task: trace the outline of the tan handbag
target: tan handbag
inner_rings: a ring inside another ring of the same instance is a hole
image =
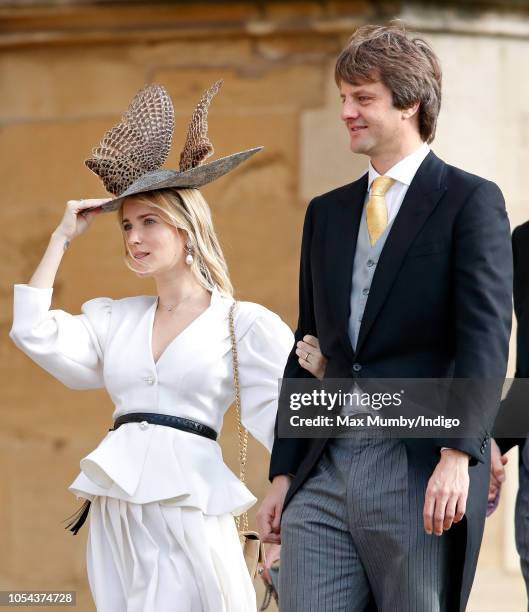
[[[239,447],[240,472],[239,477],[242,483],[245,484],[247,458],[248,436],[248,432],[243,426],[241,420],[241,410],[240,387],[238,365],[237,348],[234,324],[234,311],[237,303],[235,302],[230,306],[229,317],[229,327],[230,331],[233,371],[235,394],[235,404],[237,416]],[[235,517],[244,556],[249,573],[253,581],[258,574],[258,569],[260,564],[265,564],[265,550],[263,545],[257,532],[249,530],[248,523],[248,515],[246,511],[239,517]]]

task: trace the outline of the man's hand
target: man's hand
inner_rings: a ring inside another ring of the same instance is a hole
[[[508,461],[508,457],[505,455],[502,456],[499,448],[495,440],[491,439],[491,470],[489,488],[488,501],[490,502],[494,501],[499,494],[502,484],[505,480],[505,471],[504,467]]]
[[[442,535],[443,530],[447,530],[455,523],[459,522],[465,515],[469,484],[469,476],[468,472],[469,456],[465,453],[456,449],[446,449],[441,452],[441,458],[429,480],[426,491],[423,513],[424,528],[427,534]]]
[[[271,488],[269,492],[263,501],[256,516],[258,529],[261,539],[265,542],[273,544],[281,544],[280,529],[280,520],[285,498],[291,482],[291,477],[287,475],[278,475],[273,480]]]

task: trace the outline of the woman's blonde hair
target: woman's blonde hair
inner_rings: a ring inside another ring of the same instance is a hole
[[[162,189],[134,196],[134,200],[142,203],[157,210],[164,221],[178,229],[185,231],[192,248],[193,262],[190,267],[198,282],[205,288],[210,291],[216,286],[222,294],[233,296],[233,288],[229,277],[227,265],[219,242],[214,230],[210,209],[206,201],[198,189]],[[129,262],[132,255],[125,239],[126,256],[124,261],[130,270],[137,271]],[[118,217],[121,228],[123,217],[123,205],[119,208]]]

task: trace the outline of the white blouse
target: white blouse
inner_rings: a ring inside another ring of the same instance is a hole
[[[72,315],[61,310],[50,310],[53,289],[14,285],[14,318],[10,336],[17,346],[39,365],[71,389],[106,388],[115,406],[112,419],[129,412],[151,412],[181,416],[204,423],[220,433],[224,415],[234,399],[234,389],[228,316],[232,300],[213,290],[210,306],[171,342],[155,363],[152,352],[152,331],[157,301],[156,296],[140,296],[121,299],[95,298],[83,304],[81,315]],[[224,463],[219,444],[213,440],[169,427],[142,423],[127,423],[106,435],[94,451],[80,461],[81,472],[69,488],[79,497],[90,499],[99,494],[135,503],[159,502],[200,508],[205,514],[242,513],[257,500]],[[239,302],[235,310],[235,332],[237,340],[243,426],[270,451],[272,444],[277,407],[278,383],[294,341],[292,331],[278,316],[262,306],[248,302]]]

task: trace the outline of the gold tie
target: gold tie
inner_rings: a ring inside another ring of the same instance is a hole
[[[369,198],[367,205],[366,212],[367,225],[371,246],[374,246],[377,241],[385,230],[388,223],[388,214],[385,199],[385,194],[396,180],[386,176],[378,176],[372,183]]]

